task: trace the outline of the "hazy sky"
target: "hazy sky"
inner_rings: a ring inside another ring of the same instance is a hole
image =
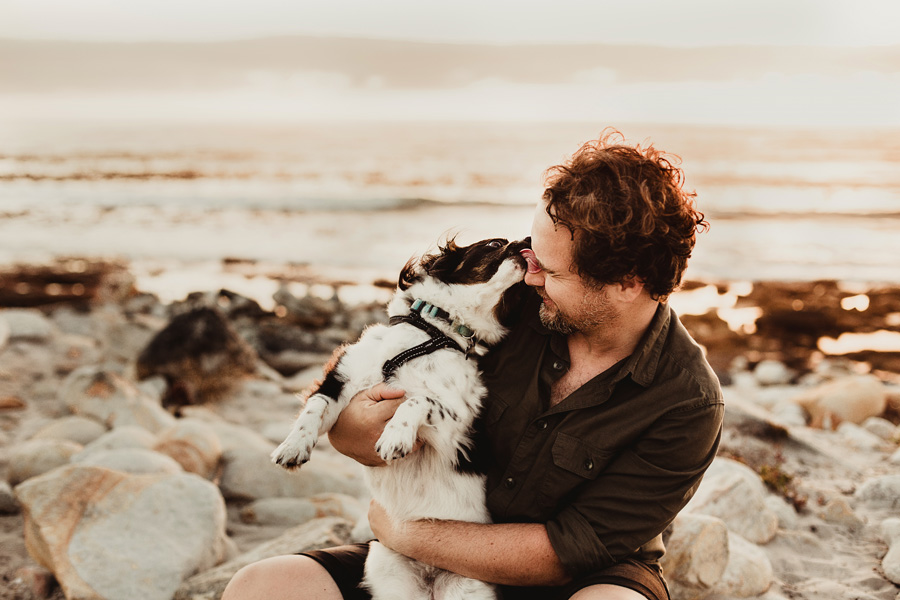
[[[664,45],[757,44],[864,45],[900,44],[900,0],[455,0],[448,2],[421,0],[0,0],[0,37],[95,40],[215,40],[290,34],[337,35],[439,41],[649,43]]]

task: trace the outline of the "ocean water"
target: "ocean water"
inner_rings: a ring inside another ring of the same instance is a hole
[[[528,234],[533,208],[542,191],[542,173],[601,132],[603,123],[481,122],[436,122],[196,123],[172,121],[22,121],[0,123],[0,263],[47,260],[55,256],[114,256],[145,263],[221,262],[224,258],[307,266],[322,271],[347,273],[347,278],[392,277],[409,256],[425,251],[443,237],[456,234],[464,241],[490,236],[521,237]],[[626,139],[679,155],[687,183],[712,226],[699,237],[688,278],[727,281],[835,279],[863,283],[900,281],[900,131],[881,129],[813,129],[619,124]]]

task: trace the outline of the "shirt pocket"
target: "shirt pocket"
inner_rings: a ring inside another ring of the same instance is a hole
[[[548,466],[547,471],[539,490],[538,501],[543,508],[556,508],[570,495],[577,492],[580,487],[596,479],[612,458],[613,452],[598,448],[579,438],[561,432],[558,433],[551,450],[552,464]]]

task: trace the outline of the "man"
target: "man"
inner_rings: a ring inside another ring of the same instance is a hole
[[[658,560],[664,552],[661,534],[692,495],[716,453],[724,410],[719,384],[700,351],[664,300],[679,285],[699,229],[707,225],[693,205],[693,195],[682,191],[682,174],[657,150],[627,146],[612,133],[583,146],[569,161],[548,171],[547,188],[535,212],[525,281],[536,293],[508,337],[480,363],[489,392],[485,408],[487,449],[490,455],[486,498],[494,523],[486,524],[446,521],[391,522],[381,507],[373,503],[368,520],[381,543],[422,562],[499,585],[504,600],[559,599],[581,600],[668,599]],[[368,597],[357,588],[366,551],[364,545],[272,559],[244,568],[229,585],[223,600],[262,598],[332,599]],[[330,436],[335,447],[366,465],[380,464],[373,445],[403,394],[379,385],[354,400]]]

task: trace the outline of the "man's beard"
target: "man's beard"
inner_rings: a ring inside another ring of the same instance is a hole
[[[575,315],[565,315],[556,304],[552,310],[544,301],[539,308],[539,317],[542,324],[548,329],[566,335],[581,332],[590,332],[602,326],[609,325],[615,321],[617,316],[612,310],[605,294],[599,293],[585,297],[580,307],[579,314]],[[542,298],[546,298],[542,287],[539,293]]]

